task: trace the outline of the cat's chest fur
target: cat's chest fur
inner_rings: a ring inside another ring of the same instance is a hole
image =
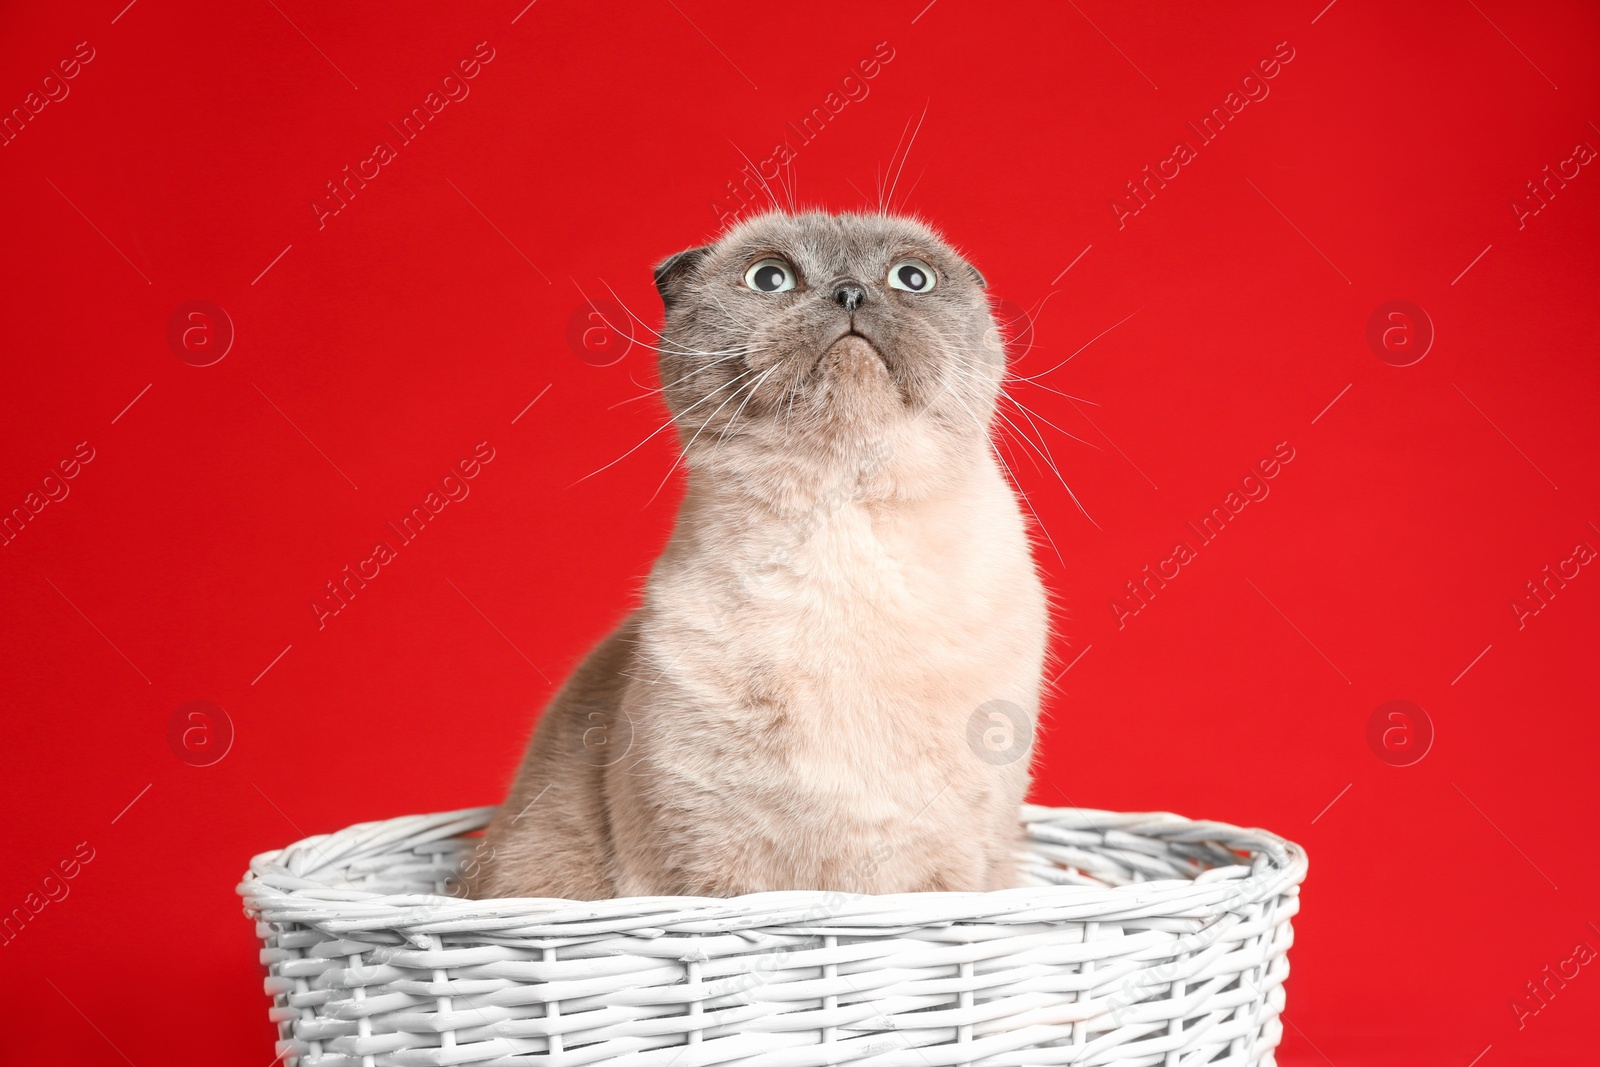
[[[682,780],[718,784],[776,821],[775,835],[809,824],[826,826],[842,854],[881,845],[886,833],[903,852],[922,835],[967,832],[992,837],[984,823],[1017,803],[1026,780],[1026,756],[1011,764],[987,759],[968,744],[970,718],[987,702],[1003,699],[1032,717],[1036,711],[1046,609],[1014,497],[997,471],[985,471],[961,492],[910,507],[888,509],[848,499],[798,533],[792,526],[768,534],[702,532],[691,552],[666,554],[652,577],[645,639],[648,659],[673,680],[680,696],[652,708],[663,751]]]
[[[996,458],[990,440],[1007,375],[1004,339],[979,270],[926,223],[884,213],[775,212],[738,222],[711,243],[669,256],[653,272],[666,316],[659,337],[660,391],[680,440],[688,480],[671,539],[651,571],[643,601],[574,671],[543,712],[512,791],[488,833],[474,891],[505,895],[728,895],[778,889],[843,889],[877,893],[1001,888],[1012,883],[1048,632],[1047,607],[1018,498]]]

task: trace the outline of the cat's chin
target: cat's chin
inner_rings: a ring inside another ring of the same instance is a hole
[[[817,368],[826,376],[838,381],[852,381],[864,384],[872,382],[888,382],[888,366],[877,350],[867,338],[857,333],[847,333],[831,344],[824,352]]]
[[[829,411],[841,424],[858,429],[863,422],[878,425],[895,418],[903,410],[904,398],[883,356],[867,338],[857,333],[849,333],[832,342],[819,359],[816,372],[827,390]]]

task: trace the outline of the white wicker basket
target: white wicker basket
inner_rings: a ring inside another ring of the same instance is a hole
[[[1175,816],[1027,806],[1021,810],[1032,848],[1018,858],[1030,886],[988,893],[924,893],[878,896],[815,892],[766,893],[736,898],[632,898],[592,902],[522,899],[471,901],[442,894],[494,811],[487,808],[362,824],[256,857],[239,890],[262,938],[280,1058],[303,1067],[467,1064],[636,1067],[825,1067],[1032,1067],[1036,1065],[1273,1064],[1292,925],[1307,864],[1302,849],[1272,834]]]

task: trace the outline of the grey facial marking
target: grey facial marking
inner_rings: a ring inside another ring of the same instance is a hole
[[[936,233],[918,220],[882,215],[773,212],[741,223],[713,244],[683,251],[663,261],[654,274],[666,311],[661,360],[664,396],[685,441],[707,450],[724,445],[736,435],[747,449],[805,452],[829,442],[875,440],[897,425],[916,419],[927,432],[947,434],[953,446],[986,433],[1005,369],[994,357],[995,326],[984,291],[984,278]],[[918,292],[890,284],[890,268],[904,259],[916,259],[933,270]]]

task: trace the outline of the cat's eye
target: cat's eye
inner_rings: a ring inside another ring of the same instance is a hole
[[[774,258],[767,258],[759,261],[748,269],[744,278],[746,285],[757,292],[766,293],[775,293],[796,289],[797,281],[794,270],[785,260]]]
[[[931,290],[935,284],[936,275],[932,268],[922,260],[914,258],[907,258],[897,261],[890,269],[888,275],[888,284],[893,288],[914,293],[922,293]]]

